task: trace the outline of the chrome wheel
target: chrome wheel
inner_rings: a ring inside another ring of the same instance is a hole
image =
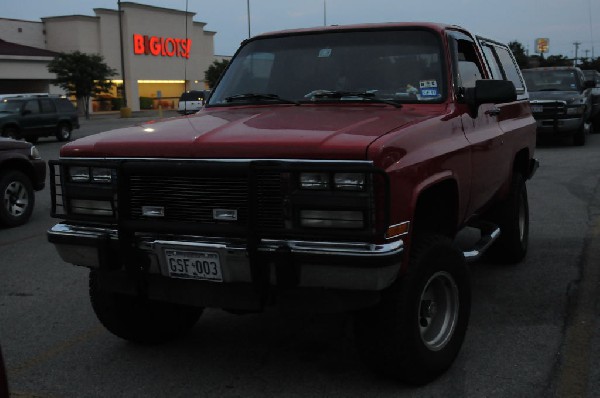
[[[21,216],[26,213],[29,205],[29,195],[27,189],[24,184],[19,181],[13,181],[7,185],[3,197],[4,206],[8,213],[10,215],[16,218]]]
[[[451,339],[455,331],[459,314],[459,293],[457,285],[453,277],[449,273],[441,271],[434,274],[426,283],[421,295],[418,312],[420,335],[423,342],[427,348],[433,351],[441,350]]]

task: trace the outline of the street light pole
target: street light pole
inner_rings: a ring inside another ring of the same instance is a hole
[[[327,15],[326,4],[326,0],[324,0],[323,5],[324,24],[324,26],[327,26]]]
[[[124,57],[123,42],[122,21],[122,17],[121,2],[122,1],[118,0],[118,15],[119,27],[120,49],[120,58],[122,82],[122,87],[123,103],[122,110],[123,108],[127,109],[127,103],[126,86],[124,64]],[[126,110],[125,112],[121,111],[121,116],[124,117],[123,115],[129,111]]]
[[[247,0],[247,11],[248,29],[248,38],[252,37],[251,36],[251,26],[250,9],[250,0]]]

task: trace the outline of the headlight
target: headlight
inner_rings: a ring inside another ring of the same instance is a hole
[[[364,228],[364,215],[362,211],[340,211],[318,210],[300,210],[300,224],[302,227],[315,228],[333,228],[356,229],[360,229]]]
[[[565,114],[569,115],[580,115],[584,113],[585,111],[585,105],[581,105],[579,106],[568,107]]]
[[[69,176],[71,181],[74,182],[89,182],[90,180],[90,168],[88,167],[77,166],[73,166],[69,168]]]
[[[92,181],[98,183],[111,183],[112,181],[112,169],[106,168],[92,168]]]
[[[366,175],[363,173],[336,173],[334,176],[334,185],[336,189],[342,190],[361,191],[365,189]]]
[[[300,186],[302,189],[321,190],[327,190],[331,189],[349,191],[364,191],[366,186],[366,175],[363,173],[341,173],[311,172],[300,173]]]
[[[330,182],[329,173],[322,173],[308,172],[306,173],[300,173],[300,185],[302,189],[326,190],[329,189]]]
[[[73,166],[69,168],[69,177],[72,182],[80,182],[85,183],[89,182],[98,183],[111,183],[113,178],[112,173],[112,169],[107,168],[93,167],[77,166]]]

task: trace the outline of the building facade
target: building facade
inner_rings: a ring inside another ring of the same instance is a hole
[[[45,69],[55,53],[78,51],[103,55],[106,63],[117,71],[113,81],[115,85],[114,91],[94,100],[91,110],[100,111],[114,106],[109,100],[122,95],[122,88],[124,84],[128,107],[135,111],[143,107],[160,105],[164,108],[176,107],[179,96],[185,90],[205,90],[204,73],[214,60],[225,58],[214,55],[214,32],[205,30],[205,23],[193,21],[195,13],[146,5],[132,2],[121,2],[122,62],[119,29],[119,14],[117,9],[94,8],[94,16],[72,15],[41,18],[41,22],[0,19],[0,40],[17,45],[46,51],[46,59],[41,55],[23,55],[19,58],[14,55],[2,54],[2,43],[0,43],[0,94],[14,92],[15,85],[28,88],[25,92],[59,92],[50,83],[53,76]],[[40,90],[39,81],[47,81],[47,90]],[[30,84],[37,79],[38,85]]]

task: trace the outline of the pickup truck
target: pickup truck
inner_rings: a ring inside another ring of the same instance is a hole
[[[206,308],[220,308],[235,314],[261,311],[271,305],[285,310],[350,311],[355,315],[355,337],[360,354],[373,369],[408,384],[428,383],[450,367],[465,338],[470,311],[471,295],[468,265],[486,252],[490,261],[518,263],[527,253],[529,222],[526,182],[538,167],[534,155],[536,132],[521,74],[507,46],[475,35],[457,26],[428,23],[395,23],[324,27],[262,34],[244,42],[211,94],[204,108],[194,115],[110,131],[76,140],[62,147],[59,160],[50,162],[53,216],[62,220],[47,232],[64,261],[89,268],[91,305],[102,324],[115,335],[139,343],[156,343],[176,337],[193,326]]]
[[[572,138],[573,145],[580,146],[585,145],[587,135],[593,131],[593,90],[596,84],[594,79],[587,80],[581,69],[577,67],[543,67],[539,68],[524,69],[523,73],[529,89],[531,109],[537,122],[537,132],[539,136],[568,136]]]

